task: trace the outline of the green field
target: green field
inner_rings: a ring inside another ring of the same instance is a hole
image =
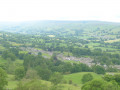
[[[81,80],[84,74],[91,73],[94,79],[102,79],[102,75],[99,75],[95,73],[91,72],[79,72],[81,73],[76,73],[65,75],[64,74],[64,79],[67,80],[68,83],[70,79],[71,80],[72,80],[73,83],[76,84],[81,87],[82,85],[82,81]]]
[[[8,89],[12,89],[16,88],[18,83],[20,82],[18,81],[16,81],[14,75],[10,75],[9,73],[7,80],[8,80],[8,85],[5,87]],[[58,86],[62,87],[63,89],[61,90],[80,90],[80,87],[79,86],[75,86],[71,84],[59,84]],[[42,83],[47,84],[48,87],[52,86],[51,82],[47,81],[41,80]],[[27,80],[24,81],[27,82]]]
[[[94,79],[102,79],[102,75],[99,75],[92,72],[79,72],[81,73],[76,73],[72,74],[64,75],[64,78],[67,82],[67,84],[62,84],[58,85],[61,86],[65,89],[62,90],[70,90],[68,89],[73,90],[80,90],[80,89],[82,85],[82,81],[81,80],[84,74],[89,73],[91,73],[93,75]],[[14,79],[14,75],[10,75],[9,73],[8,78],[8,86],[6,88],[12,89],[16,87],[18,83],[19,82]],[[46,81],[42,80],[42,83],[48,83],[49,86],[52,84],[48,81]],[[72,80],[73,83],[72,84],[68,84],[69,80]]]
[[[18,81],[15,80],[14,75],[10,75],[9,73],[7,80],[8,80],[8,85],[5,87],[9,89],[14,89],[17,85]]]

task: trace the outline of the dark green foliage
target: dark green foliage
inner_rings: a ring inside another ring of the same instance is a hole
[[[72,67],[71,73],[72,71],[72,73],[84,71],[92,71],[92,69],[85,64],[79,63],[81,64],[76,64],[74,63]]]
[[[120,74],[112,74],[114,75],[106,74],[108,75],[104,75],[103,79],[107,81],[116,81],[116,84],[117,82],[119,86],[120,84]]]
[[[87,83],[82,86],[81,90],[119,90],[120,88],[116,82],[114,81],[108,82],[101,80],[93,80]]]
[[[97,65],[98,66],[93,66],[93,69],[95,73],[100,74],[105,74],[105,70],[104,67]]]
[[[120,90],[120,86],[116,83],[118,82],[112,81],[111,82],[107,82],[103,87],[105,88],[102,90]]]
[[[20,53],[18,57],[20,58],[18,59],[24,59],[24,54],[22,53]]]
[[[114,75],[107,74],[105,75],[104,75],[103,79],[106,81],[112,81],[114,79],[113,76]]]
[[[72,50],[73,55],[76,56],[89,55],[91,55],[91,50],[90,49],[86,49],[85,47],[85,49],[75,48]]]
[[[73,83],[72,80],[68,80],[70,81],[67,83],[72,84]]]
[[[85,83],[92,80],[93,78],[92,74],[88,73],[89,74],[85,74],[82,78],[82,83]]]
[[[117,68],[109,67],[105,70],[108,72],[118,72],[119,70]]]
[[[56,53],[53,53],[52,57],[50,58],[55,61],[58,60],[57,57]]]
[[[79,72],[83,71],[82,70],[81,66],[79,65],[81,64],[73,64],[72,71],[72,73]]]
[[[24,57],[24,63],[23,64],[26,72],[30,67],[34,67],[35,63],[34,65],[35,61],[34,62],[35,58],[33,55],[25,54]]]
[[[71,73],[72,69],[72,67],[71,63],[64,63],[61,71],[63,70],[63,73]]]
[[[50,78],[52,73],[51,70],[47,69],[48,68],[37,67],[37,71],[39,76],[44,80],[49,80],[49,78]]]
[[[23,78],[25,76],[25,72],[24,67],[20,67],[16,69],[15,72],[15,79],[19,80]]]
[[[0,68],[4,69],[2,70],[7,70],[7,67],[5,63],[0,63]]]
[[[59,72],[55,72],[55,74],[54,72],[50,79],[51,82],[55,85],[56,85],[62,82],[63,78],[63,77]]]
[[[114,77],[113,77],[116,82],[120,85],[120,74],[115,74]]]
[[[28,70],[26,73],[25,78],[28,79],[40,79],[39,74],[38,76],[37,71],[30,69],[32,70]]]
[[[100,80],[95,80],[91,81],[83,85],[81,89],[84,90],[103,90],[103,85],[106,83],[104,81]]]
[[[7,78],[7,74],[1,67],[0,69],[0,90],[4,90],[4,88],[8,83]]]
[[[13,53],[15,56],[19,56],[19,49],[17,48],[10,48],[9,51]]]
[[[2,57],[5,59],[10,58],[13,62],[16,58],[16,57],[13,53],[8,51],[4,51],[2,54]]]
[[[38,55],[42,55],[41,51],[40,53],[39,51]]]

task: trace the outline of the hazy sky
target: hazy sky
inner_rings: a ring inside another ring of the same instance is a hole
[[[120,0],[0,0],[0,21],[20,21],[37,20],[96,20],[109,21],[113,21],[120,22]]]

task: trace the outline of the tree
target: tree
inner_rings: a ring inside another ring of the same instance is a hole
[[[40,53],[39,51],[38,55],[42,55],[41,51]]]
[[[81,65],[79,64],[74,63],[71,71],[73,73],[77,72],[81,72],[82,70]]]
[[[27,79],[39,79],[40,78],[37,73],[37,71],[30,69],[32,70],[27,70],[25,77]]]
[[[62,81],[63,77],[59,72],[56,72],[51,76],[50,81],[55,85],[56,85],[60,83]]]
[[[85,83],[92,80],[93,78],[93,76],[89,73],[85,74],[84,75],[82,78],[82,83]]]
[[[0,90],[3,90],[4,88],[7,84],[8,83],[7,78],[7,74],[1,67],[0,70]]]
[[[9,52],[8,57],[13,61],[15,61],[16,57],[13,53]]]
[[[120,74],[115,74],[113,77],[116,82],[120,85]]]
[[[111,81],[109,82],[102,86],[105,88],[102,90],[120,90],[120,88],[117,82],[115,81]]]
[[[114,78],[114,76],[109,74],[105,74],[107,75],[104,75],[103,79],[106,81],[109,81],[107,82],[114,80],[113,76]]]
[[[51,56],[51,60],[56,61],[58,60],[57,57],[56,53],[53,53],[52,58]]]
[[[105,82],[101,80],[93,80],[87,83],[82,86],[81,90],[103,90],[103,86]]]
[[[16,69],[15,72],[15,79],[19,80],[23,78],[25,74],[25,72],[24,67],[20,67]]]
[[[99,65],[95,66],[94,65],[93,69],[95,73],[100,74],[105,74],[105,69],[101,66],[97,66]]]
[[[16,56],[12,53],[8,51],[4,51],[2,54],[2,57],[5,59],[10,58],[13,62],[16,58]]]
[[[120,90],[119,86],[115,81],[107,82],[103,80],[93,80],[89,82],[84,84],[81,89],[82,90]]]
[[[38,74],[43,80],[49,80],[50,77],[52,73],[51,70],[50,70],[46,68],[45,69],[40,67],[39,68],[38,70],[37,68]]]
[[[120,74],[111,75],[107,74],[108,75],[104,75],[103,79],[106,81],[115,81],[119,84],[117,85],[120,85]]]
[[[8,51],[3,51],[2,54],[2,58],[6,59],[7,57]]]

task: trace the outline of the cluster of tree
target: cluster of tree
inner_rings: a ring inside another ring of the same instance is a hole
[[[57,72],[64,73],[62,74],[71,73],[86,71],[90,71],[89,72],[93,70],[91,68],[85,64],[79,63],[81,64],[74,64],[76,63],[70,64],[72,63],[63,62],[57,59],[58,58],[54,55],[50,58],[52,59],[47,59],[42,57],[41,55],[35,56],[29,54],[25,54],[24,56],[24,60],[23,65],[26,73],[30,68],[31,68],[35,69],[38,73],[38,74],[41,78],[45,80],[49,80],[49,79],[52,74],[52,73]]]
[[[92,80],[93,80],[93,78],[92,74],[89,73],[85,74],[82,78],[82,82],[83,84]]]
[[[119,90],[120,88],[120,74],[116,74],[112,75],[113,74],[107,74],[103,76],[103,80],[97,80],[99,79],[94,80],[90,80],[92,79],[92,76],[89,74],[85,74],[87,75],[84,75],[82,80],[83,82],[87,81],[89,82],[87,82],[82,86],[82,90]]]
[[[96,65],[92,67],[90,67],[85,64],[79,63],[80,64],[75,63],[71,63],[65,62],[58,60],[56,54],[52,54],[54,55],[49,59],[43,57],[41,53],[39,55],[35,56],[27,53],[28,54],[23,54],[19,53],[19,49],[15,48],[11,48],[6,51],[2,52],[2,57],[7,60],[8,64],[3,64],[5,65],[0,64],[0,67],[7,71],[8,73],[12,73],[13,75],[15,72],[16,77],[14,77],[18,80],[22,79],[30,69],[34,69],[37,73],[37,75],[40,75],[38,76],[45,80],[49,80],[51,76],[54,72],[59,72],[64,74],[68,73],[85,72],[94,72],[100,74],[105,74],[106,71],[105,70],[102,66],[98,66]],[[15,61],[16,58],[20,58],[19,59],[23,60],[23,66],[22,64],[18,64],[18,63],[15,65],[16,64],[12,62]]]
[[[5,48],[9,48],[14,46],[10,43],[12,42],[20,44],[20,46],[25,47],[29,47],[40,48],[47,51],[54,51],[69,52],[73,54],[74,56],[78,57],[85,56],[89,56],[95,58],[95,62],[99,62],[101,65],[106,64],[106,65],[117,64],[119,65],[120,63],[120,56],[119,54],[115,54],[107,53],[105,53],[110,50],[106,50],[106,52],[103,52],[101,49],[97,49],[91,50],[86,44],[90,43],[89,42],[88,40],[81,39],[76,37],[66,36],[68,37],[64,36],[62,37],[58,35],[57,35],[53,38],[54,37],[49,37],[48,34],[34,35],[15,34],[11,33],[4,33],[0,36],[2,39],[1,38],[0,42]],[[115,47],[120,46],[119,42],[109,43],[104,43],[104,41],[91,41],[94,43],[99,43],[105,47],[109,46],[107,45],[113,46],[110,48],[117,48]],[[21,59],[23,59],[23,55],[21,54],[19,55]],[[5,56],[5,58],[8,56],[14,57],[14,56],[10,54],[10,55]],[[13,51],[12,53],[16,55]],[[12,51],[8,52],[11,53],[11,52]],[[0,52],[1,54],[1,50]]]
[[[89,81],[89,82],[84,84],[81,89],[82,90],[120,90],[120,87],[117,82],[113,81],[108,82],[103,80],[91,80],[93,81]]]
[[[18,56],[18,59],[20,54],[19,53],[19,49],[17,48],[9,48],[9,49],[2,52],[2,56],[4,59],[8,59],[9,57],[12,61],[16,61],[15,60]]]
[[[117,82],[118,85],[120,85],[120,74],[107,74],[105,75],[104,75],[103,79],[108,82],[113,81]]]

